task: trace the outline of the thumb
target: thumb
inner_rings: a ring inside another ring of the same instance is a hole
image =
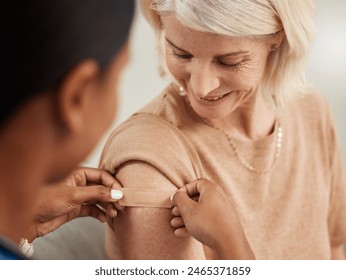
[[[178,207],[181,215],[182,216],[186,215],[194,205],[196,202],[192,199],[190,198],[186,192],[180,191],[176,191],[171,198],[172,203]]]
[[[69,188],[69,191],[74,193],[70,195],[71,199],[74,203],[79,204],[87,202],[95,201],[104,202],[113,202],[120,199],[122,195],[122,193],[118,190],[113,190],[107,187],[101,186],[102,185],[90,186],[83,187]],[[113,193],[113,192],[117,192],[117,198]]]

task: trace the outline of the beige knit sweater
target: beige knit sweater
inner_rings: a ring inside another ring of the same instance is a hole
[[[244,167],[234,153],[226,136],[220,131],[203,123],[187,103],[184,97],[179,96],[173,86],[169,86],[149,104],[118,127],[110,136],[101,157],[100,166],[114,173],[119,166],[133,160],[145,162],[156,168],[170,180],[178,188],[194,179],[204,177],[223,187],[232,198],[244,230],[257,259],[330,259],[330,246],[346,243],[346,183],[340,148],[338,141],[332,116],[326,100],[320,95],[313,93],[291,104],[280,122],[283,129],[283,144],[277,161],[271,173],[259,174],[251,171]],[[246,142],[234,139],[235,144],[242,158],[261,169],[268,169],[273,161],[278,124],[273,133],[264,139]],[[112,232],[108,230],[106,239],[107,249],[110,258],[120,258],[115,255],[117,245]],[[133,228],[140,227],[140,224],[132,224]]]

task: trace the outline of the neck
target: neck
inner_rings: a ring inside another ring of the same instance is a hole
[[[0,185],[0,234],[5,236],[14,242],[18,242],[20,237],[25,237],[24,234],[27,230],[31,219],[34,196],[34,192],[35,186],[28,181],[24,180],[18,180],[18,177],[25,176],[25,173],[21,174],[20,170],[16,177],[12,179],[6,178],[2,178]],[[31,184],[32,186],[30,187],[31,193],[29,193],[23,188],[18,186],[25,185],[28,189]]]
[[[254,94],[253,97],[248,100],[229,115],[222,119],[212,119],[208,120],[208,123],[215,127],[219,128],[226,132],[230,137],[241,140],[257,140],[265,137],[272,133],[274,128],[275,120],[275,114],[268,107],[263,99],[262,95],[258,94]]]
[[[24,235],[30,222],[34,204],[35,204],[38,190],[42,185],[44,181],[42,174],[47,165],[47,161],[45,160],[34,146],[28,137],[18,137],[21,139],[9,141],[4,136],[0,138],[0,168],[1,172],[0,185],[0,234],[5,236],[15,242],[18,242],[19,238]],[[39,149],[43,149],[43,145],[38,145]],[[27,144],[23,144],[24,140],[26,140]]]

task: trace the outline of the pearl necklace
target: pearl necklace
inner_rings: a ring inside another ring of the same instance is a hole
[[[244,167],[250,171],[260,174],[264,174],[272,172],[279,156],[282,145],[283,137],[283,130],[279,121],[278,120],[277,136],[275,146],[275,152],[274,157],[272,163],[268,169],[260,169],[247,162],[240,154],[232,138],[228,133],[219,127],[211,125],[206,119],[200,117],[201,120],[207,125],[223,133],[227,139],[235,155],[239,161]],[[187,103],[191,106],[183,87],[179,87],[179,95],[183,97],[184,97],[186,96]]]

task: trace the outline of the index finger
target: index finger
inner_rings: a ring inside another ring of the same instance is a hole
[[[208,180],[204,179],[197,179],[189,183],[184,186],[185,187],[187,192],[190,197],[197,201],[198,200],[204,195],[202,194],[208,190],[208,188],[209,188],[213,186],[214,184]]]
[[[190,197],[196,196],[200,194],[203,190],[204,188],[203,179],[197,179],[185,185],[186,190]]]
[[[176,202],[177,201],[173,198],[177,195],[181,195],[181,193],[182,193],[186,194],[189,198],[197,202],[198,202],[199,198],[199,193],[197,185],[198,185],[198,179],[197,179],[185,185],[174,193],[172,195],[170,198],[171,201],[173,205],[177,205]],[[182,197],[184,196],[179,196]]]
[[[110,188],[114,185],[119,187],[120,189],[121,185],[117,180],[114,175],[113,175],[108,171],[104,169],[92,168],[87,167],[89,168],[80,168],[80,170],[79,171],[83,173],[85,177],[88,184],[100,184]]]

